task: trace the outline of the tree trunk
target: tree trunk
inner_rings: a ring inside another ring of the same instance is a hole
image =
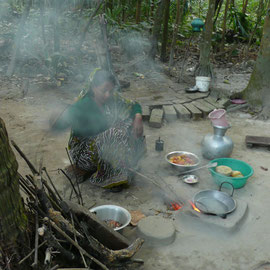
[[[151,43],[150,56],[153,60],[154,59],[157,53],[158,49],[158,41],[159,39],[162,22],[164,9],[166,0],[161,0],[156,11],[155,18],[152,35],[151,38]]]
[[[270,64],[269,66],[270,58],[270,17],[269,19],[270,13],[270,4],[269,2],[264,25],[263,32],[263,36],[261,42],[260,48],[255,66],[253,71],[248,85],[246,89],[241,93],[241,97],[246,99],[252,105],[263,105],[263,110],[262,115],[265,119],[270,117],[270,91],[269,87],[270,83]]]
[[[137,0],[136,9],[136,24],[140,23],[141,12],[141,8],[142,0]]]
[[[126,20],[126,0],[121,0],[122,12],[122,22],[125,22]]]
[[[248,0],[243,0],[243,4],[242,13],[245,14],[246,12],[247,7],[248,3]]]
[[[19,246],[20,241],[24,241],[24,247],[27,246],[25,234],[25,231],[27,227],[27,218],[25,214],[21,196],[19,192],[19,177],[17,172],[18,164],[15,156],[9,144],[7,132],[3,121],[0,117],[0,191],[0,251],[7,260],[10,259],[9,265],[15,266],[19,260],[22,253],[22,251]],[[14,269],[19,269],[15,267]]]
[[[165,11],[163,27],[162,47],[161,50],[161,61],[165,62],[166,60],[167,43],[168,41],[168,26],[170,11],[170,0],[166,0],[165,7]]]
[[[205,25],[205,31],[203,32],[203,36],[202,41],[200,45],[200,54],[199,65],[196,71],[196,75],[199,76],[207,76],[212,75],[210,64],[210,60],[211,44],[213,28],[213,19],[215,12],[215,0],[209,0],[208,10]]]
[[[222,51],[224,51],[225,41],[226,27],[227,19],[227,15],[230,2],[230,0],[226,0],[225,10],[224,11],[223,24],[222,37],[220,47],[220,51],[224,52]]]

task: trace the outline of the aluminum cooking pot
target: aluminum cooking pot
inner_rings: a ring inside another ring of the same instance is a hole
[[[232,212],[236,209],[236,202],[232,197],[234,192],[234,188],[232,184],[228,182],[224,182],[220,185],[219,190],[204,190],[199,192],[194,195],[193,202],[194,204],[202,213],[215,215],[220,216],[226,219],[226,215]],[[221,192],[222,185],[224,184],[227,183],[231,185],[232,187],[232,194],[230,195],[225,192]]]

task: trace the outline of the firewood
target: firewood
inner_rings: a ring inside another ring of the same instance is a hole
[[[58,232],[66,239],[75,247],[80,251],[86,256],[102,268],[102,269],[109,270],[105,265],[98,260],[92,256],[87,252],[77,243],[73,240],[63,231],[54,223],[48,219],[47,222]]]
[[[87,232],[87,227],[86,223],[82,223],[81,225],[83,229],[92,248],[100,254],[103,259],[104,260],[108,263],[113,263],[117,261],[125,260],[129,259],[139,250],[142,245],[144,241],[144,240],[138,238],[128,247],[126,249],[116,250],[111,250],[104,246]]]

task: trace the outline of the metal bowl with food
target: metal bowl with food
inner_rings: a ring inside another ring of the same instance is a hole
[[[182,172],[185,171],[187,171],[195,168],[199,165],[200,161],[197,155],[194,154],[190,152],[182,151],[175,151],[168,153],[165,157],[166,161],[173,167]]]
[[[127,226],[130,223],[131,219],[131,215],[128,210],[122,207],[115,205],[102,205],[90,209],[90,212],[95,213],[97,217],[98,218],[103,221],[109,226],[115,230],[116,231],[120,230]]]

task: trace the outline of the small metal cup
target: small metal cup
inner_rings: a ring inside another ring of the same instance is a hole
[[[164,147],[164,141],[159,138],[160,139],[156,140],[155,145],[155,150],[158,151],[163,151]]]

